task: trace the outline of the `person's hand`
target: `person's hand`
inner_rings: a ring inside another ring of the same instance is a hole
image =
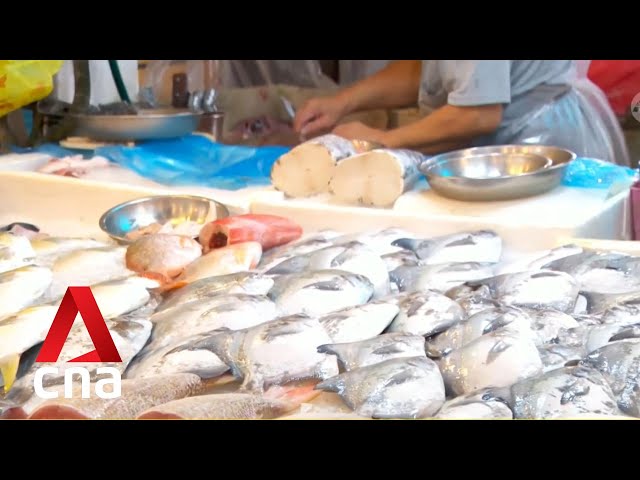
[[[360,122],[351,122],[337,126],[332,133],[350,140],[361,140],[386,145],[386,132],[382,130],[377,129],[367,126]]]
[[[316,135],[330,131],[338,122],[344,114],[345,106],[340,98],[336,97],[325,97],[321,98],[315,98],[308,101],[297,111],[293,124],[294,130],[300,134],[302,138],[309,138]]]

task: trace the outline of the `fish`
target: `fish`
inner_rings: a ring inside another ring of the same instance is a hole
[[[546,271],[530,271],[496,276],[485,280],[466,283],[474,286],[483,285],[488,286],[494,299],[503,304],[524,307],[553,309],[566,313],[572,313],[579,293],[579,287],[575,279],[568,274],[562,272]]]
[[[586,353],[590,353],[601,348],[610,343],[619,340],[633,338],[640,338],[640,322],[632,325],[622,324],[602,324],[589,327],[586,331],[586,334],[582,336]]]
[[[337,393],[349,408],[362,416],[377,419],[413,419],[431,417],[441,408],[445,400],[445,387],[438,366],[432,361],[423,356],[415,357],[390,359],[382,362],[348,371],[319,383],[315,388],[322,391]]]
[[[234,294],[232,295],[225,295],[197,300],[155,313],[150,317],[154,325],[152,343],[146,348],[150,350],[167,346],[177,341],[190,336],[222,329],[238,330],[254,326],[275,319],[279,313],[274,302],[265,296],[254,296],[242,294]]]
[[[318,320],[301,315],[285,316],[244,330],[216,332],[193,344],[188,348],[195,349],[209,349],[219,357],[223,362],[231,367],[232,373],[235,377],[242,380],[241,391],[261,393],[271,386],[316,379],[326,379],[339,373],[335,357],[317,352],[319,345],[330,343],[331,339]]]
[[[387,333],[403,332],[428,337],[444,331],[453,325],[466,319],[466,315],[462,308],[455,302],[444,295],[433,291],[411,293],[399,301],[400,312],[388,328]]]
[[[203,278],[189,284],[181,288],[170,291],[164,295],[164,299],[157,308],[156,312],[160,312],[164,310],[197,300],[201,300],[220,295],[236,294],[257,295],[259,296],[267,294],[274,284],[273,278],[264,275],[251,272],[239,272],[237,273]]]
[[[114,367],[122,374],[126,369],[131,361],[143,348],[150,337],[152,325],[149,319],[151,309],[145,306],[126,315],[105,321],[114,343],[122,361],[113,363],[103,363],[69,362],[69,360],[76,358],[91,351],[95,348],[92,340],[81,318],[77,317],[70,331],[64,347],[57,362],[50,365],[58,368],[58,373],[47,375],[42,383],[45,388],[62,384],[64,380],[64,375],[67,368],[76,367],[82,367],[88,369],[92,382],[96,379],[97,369],[101,367]],[[18,407],[33,395],[34,378],[38,365],[34,364],[25,375],[17,379],[4,400]]]
[[[332,230],[323,230],[312,234],[303,236],[297,241],[288,244],[273,248],[263,253],[261,260],[258,267],[261,272],[265,272],[287,259],[297,256],[306,254],[332,245],[332,240],[340,236],[340,233]]]
[[[519,256],[517,259],[505,262],[498,267],[497,274],[517,273],[525,271],[540,270],[544,269],[546,265],[563,258],[578,254],[583,252],[583,248],[573,244],[569,244],[558,247],[542,252],[535,252],[531,254]]]
[[[5,272],[0,274],[0,320],[10,316],[29,306],[36,304],[51,285],[53,278],[51,270],[45,267],[29,265]]]
[[[330,269],[336,269],[362,275],[368,278],[374,286],[374,298],[379,298],[389,293],[389,277],[386,266],[380,256],[363,244],[355,241],[321,249],[307,254],[288,259],[265,272],[270,275],[283,275]]]
[[[127,249],[125,258],[127,268],[141,275],[157,279],[164,283],[168,283],[183,272],[186,267],[202,255],[202,246],[195,240],[183,235],[158,234],[142,236],[130,244]]]
[[[91,286],[91,291],[104,319],[112,319],[129,313],[140,309],[146,306],[146,310],[150,316],[157,304],[157,299],[149,293],[148,289],[156,284],[139,277],[128,277],[123,279],[104,282]],[[53,303],[58,306],[60,302]]]
[[[513,413],[507,404],[500,399],[496,398],[488,391],[478,391],[470,394],[459,396],[453,399],[446,401],[442,407],[434,418],[443,420],[464,419],[513,419]]]
[[[62,397],[63,386],[58,386],[59,398],[46,401],[33,409],[29,416],[30,419],[134,419],[148,409],[179,399],[191,396],[200,392],[203,387],[198,376],[190,374],[178,374],[174,375],[161,375],[142,379],[128,380],[122,380],[121,387],[121,396],[113,399],[104,399],[93,396],[86,399],[81,398],[79,385],[75,386],[73,398]],[[111,391],[108,387],[104,391]]]
[[[273,299],[282,315],[303,314],[313,317],[317,317],[346,308],[366,304],[374,294],[374,287],[371,281],[364,276],[334,269],[328,269],[298,274],[278,276],[275,280],[274,286],[267,295]]]
[[[390,359],[416,357],[425,356],[425,337],[403,333],[387,333],[368,339],[354,342],[326,344],[318,347],[319,352],[336,356],[340,368],[344,371],[349,371],[383,362]]]
[[[502,239],[494,232],[486,230],[465,232],[425,239],[405,238],[396,240],[391,244],[414,252],[424,265],[473,262],[480,263],[496,263],[500,261],[502,254]]]
[[[200,340],[206,338],[206,334],[197,334],[159,348],[147,348],[134,359],[125,373],[125,378],[146,378],[160,375],[185,373],[196,374],[199,378],[206,379],[216,378],[228,372],[229,368],[217,355],[205,348],[191,348]]]
[[[88,238],[60,237],[52,237],[48,236],[46,237],[31,240],[31,245],[35,253],[35,263],[41,266],[51,267],[58,258],[63,255],[74,251],[97,248],[104,248],[110,246],[103,242]]]
[[[319,318],[321,324],[335,343],[356,342],[372,338],[382,333],[390,324],[399,312],[399,307],[393,303],[382,301],[375,301],[366,304],[348,308],[328,314]]]
[[[463,309],[469,317],[484,310],[494,308],[501,307],[500,303],[492,299],[491,291],[487,285],[480,285],[476,287],[472,287],[468,285],[463,285],[454,287],[446,292],[446,296],[457,302]]]
[[[223,393],[189,397],[173,401],[151,408],[140,414],[137,418],[143,420],[153,419],[157,420],[164,419],[199,419],[222,420],[257,419],[271,419],[279,417],[295,409],[296,405],[282,400],[266,398],[264,396],[247,393]]]
[[[582,365],[593,368],[602,374],[609,385],[617,401],[618,408],[623,412],[634,417],[640,417],[640,338],[635,338],[615,341],[604,346],[592,352],[582,361]]]
[[[616,304],[606,309],[602,314],[600,318],[603,325],[610,325],[614,324],[619,325],[632,325],[637,323],[640,312],[640,295],[638,297]]]
[[[406,292],[433,290],[444,293],[455,287],[470,281],[486,279],[493,276],[493,268],[492,264],[471,263],[455,263],[451,264],[428,265],[422,266],[401,266],[390,272],[389,277],[398,287],[399,291]]]
[[[568,366],[576,366],[584,356],[584,349],[580,346],[570,346],[550,343],[537,347],[543,364],[543,373],[556,369]]]
[[[15,234],[11,232],[0,232],[0,274],[26,266],[32,263],[36,255],[30,242],[27,237]]]
[[[32,347],[43,342],[57,312],[57,307],[48,305],[28,308],[21,311],[9,318],[0,321],[0,372],[2,376],[5,394],[10,390],[18,374],[21,356]]]
[[[385,263],[388,272],[391,272],[396,269],[400,267],[411,267],[419,265],[419,261],[417,257],[414,252],[407,250],[398,250],[400,251],[385,254],[381,256],[382,259]]]
[[[520,309],[525,312],[529,319],[531,328],[535,335],[536,344],[541,345],[547,343],[553,342],[557,339],[560,332],[581,326],[573,317],[565,313],[555,310],[546,308],[542,309],[534,309],[524,307]]]
[[[333,239],[333,245],[341,245],[356,242],[364,244],[381,256],[401,252],[405,249],[392,244],[397,240],[408,237],[412,235],[409,231],[402,229],[393,227],[381,230],[355,233],[343,235]]]
[[[555,419],[594,415],[616,416],[621,415],[614,395],[604,376],[598,370],[582,365],[554,369],[541,375],[518,382],[511,386],[507,395],[508,401],[516,419]]]
[[[198,280],[210,277],[246,272],[255,268],[259,262],[262,254],[262,248],[260,244],[256,242],[244,242],[213,250],[189,264],[184,270],[167,289],[172,289],[182,287]]]
[[[541,374],[543,366],[534,341],[529,335],[503,329],[500,329],[481,336],[461,348],[454,350],[446,356],[439,360],[439,365],[448,390],[457,396],[470,393],[479,390],[497,387],[506,387],[524,379]]]
[[[61,299],[69,286],[90,286],[98,283],[125,278],[134,274],[131,270],[127,269],[125,262],[126,247],[99,247],[89,249],[72,251],[61,256],[54,262],[51,268],[53,275],[53,281],[43,297],[45,303]]]
[[[384,208],[389,208],[393,206],[398,198],[412,189],[421,177],[419,166],[425,158],[421,153],[406,149],[375,149],[370,151],[366,151],[343,160],[337,164],[331,177],[329,185],[329,189],[334,199],[348,205],[363,205]]]
[[[486,309],[473,315],[463,322],[458,323],[436,336],[429,339],[427,343],[427,352],[430,358],[439,358],[465,346],[484,335],[499,330],[504,329],[529,335],[533,340],[534,334],[531,328],[531,322],[529,317],[522,309],[505,306]]]
[[[260,243],[263,251],[289,243],[299,239],[303,233],[302,227],[291,220],[280,216],[260,214],[246,214],[226,217],[207,223],[201,230],[198,238],[205,254],[214,249],[245,242],[255,242]]]

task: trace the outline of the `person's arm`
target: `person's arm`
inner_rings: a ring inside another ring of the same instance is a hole
[[[336,96],[343,104],[343,116],[364,110],[400,108],[413,106],[417,104],[422,69],[420,60],[397,60],[375,74],[339,91]]]
[[[446,105],[438,109],[428,116],[407,125],[385,132],[380,140],[389,148],[407,148],[419,150],[425,153],[436,153],[466,146],[476,137],[494,132],[500,124],[502,119],[502,104],[462,107]]]

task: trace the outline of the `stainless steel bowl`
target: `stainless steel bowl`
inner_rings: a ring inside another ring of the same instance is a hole
[[[75,121],[74,135],[87,137],[95,140],[112,141],[116,142],[173,138],[187,135],[197,130],[202,113],[179,109],[155,109],[151,110],[139,110],[138,115],[112,115],[66,114]]]
[[[427,179],[432,189],[442,196],[463,201],[493,201],[517,199],[538,195],[549,191],[560,185],[565,169],[577,157],[573,152],[555,147],[535,145],[505,145],[501,146],[479,147],[456,151],[432,157],[421,164],[420,169]]]
[[[132,243],[126,236],[129,232],[155,223],[164,224],[168,223],[177,224],[187,221],[195,222],[203,225],[214,220],[230,216],[226,206],[214,200],[205,197],[185,195],[167,195],[140,198],[117,205],[103,214],[99,221],[99,227],[113,239],[122,244]]]

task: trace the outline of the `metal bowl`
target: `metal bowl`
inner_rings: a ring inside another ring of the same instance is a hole
[[[140,198],[117,205],[103,214],[99,221],[99,227],[113,239],[122,244],[132,243],[126,236],[129,232],[155,223],[164,224],[168,223],[177,224],[187,221],[195,222],[203,225],[214,220],[230,216],[226,206],[214,200],[205,197],[186,195],[167,195]]]
[[[75,121],[74,135],[87,137],[96,140],[111,141],[116,142],[173,138],[187,135],[197,130],[202,114],[184,109],[155,109],[151,110],[139,110],[137,115],[75,114],[65,114]]]
[[[427,179],[432,189],[442,196],[463,201],[493,201],[517,199],[538,195],[549,191],[560,185],[565,169],[577,157],[573,152],[555,147],[535,145],[505,145],[501,146],[479,147],[456,151],[432,157],[421,164],[420,169]]]

